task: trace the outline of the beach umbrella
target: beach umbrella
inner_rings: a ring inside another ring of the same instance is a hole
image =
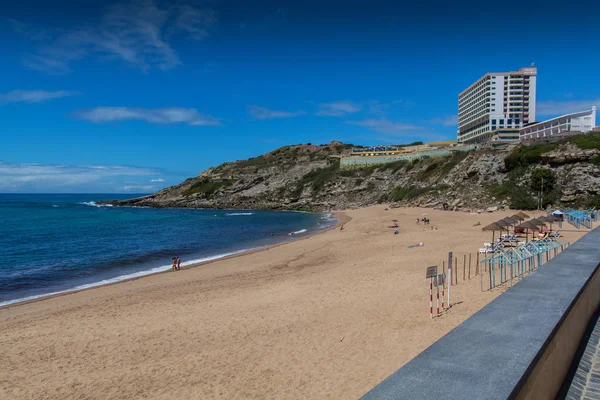
[[[553,215],[547,215],[549,216],[544,216],[537,219],[540,221],[546,222],[550,224],[550,231],[552,231],[553,225],[552,227],[553,222],[561,221],[559,220],[561,219]]]
[[[510,217],[519,221],[523,221],[526,219],[520,215],[518,213],[513,215]]]
[[[522,212],[517,212],[516,215],[518,215],[522,217],[523,219],[527,219],[531,217],[530,216]]]
[[[528,240],[528,230],[538,230],[539,232],[539,227],[534,223],[533,223],[530,221],[526,221],[522,223],[518,225],[517,224],[517,228],[525,229],[526,235],[526,243]]]
[[[541,220],[541,218],[535,218],[528,221],[536,225],[537,226],[542,226],[546,227],[545,221]]]
[[[520,220],[516,218],[511,217],[507,217],[503,219],[503,220],[511,224],[512,227],[513,225],[513,231],[514,229],[514,225],[520,222]]]
[[[491,231],[493,232],[492,241],[492,246],[494,246],[495,234],[495,230],[502,231],[504,227],[494,222],[482,228],[483,231]]]
[[[496,221],[496,225],[497,224],[501,226],[507,230],[507,234],[509,231],[509,229],[508,229],[512,224],[512,223],[505,220],[506,219],[503,219]]]
[[[529,222],[536,225],[536,226],[540,228],[538,229],[541,233],[541,227],[547,227],[546,223],[539,218],[535,218],[527,222]]]

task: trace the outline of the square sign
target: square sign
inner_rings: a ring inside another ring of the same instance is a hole
[[[434,279],[434,286],[443,286],[446,280],[446,275],[444,273],[437,275],[437,277],[438,278]]]
[[[426,280],[428,278],[435,278],[437,275],[437,266],[431,266],[427,268],[426,276]]]

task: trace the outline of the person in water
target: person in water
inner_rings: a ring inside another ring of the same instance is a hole
[[[177,270],[180,270],[181,266],[181,261],[180,257],[177,257]]]
[[[174,256],[172,259],[172,270],[175,271],[176,271],[177,267],[177,260]]]

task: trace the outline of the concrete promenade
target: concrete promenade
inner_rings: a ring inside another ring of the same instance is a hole
[[[600,274],[598,268],[600,261],[600,229],[595,229],[493,301],[431,346],[362,397],[368,400],[403,399],[554,399],[560,389],[591,319],[600,304]],[[592,359],[598,361],[598,353]]]
[[[598,319],[589,339],[566,397],[567,400],[600,400],[600,319]]]

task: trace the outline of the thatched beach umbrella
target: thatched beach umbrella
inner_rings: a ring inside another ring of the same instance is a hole
[[[538,229],[541,233],[542,229],[541,227],[545,227],[547,228],[545,221],[544,221],[539,218],[534,218],[527,222],[529,222],[536,225],[539,229]]]
[[[506,228],[508,234],[509,230],[508,227],[512,226],[512,222],[506,221],[505,219],[501,219],[501,220],[496,221],[496,223],[504,228]]]
[[[520,216],[524,219],[526,219],[530,218],[530,216],[522,212],[518,212],[514,215],[518,215]]]
[[[493,249],[495,237],[495,231],[502,231],[504,228],[505,227],[494,222],[482,228],[483,231],[491,231],[493,232],[492,241],[492,249]]]
[[[556,215],[550,215],[548,218],[552,219],[549,221],[551,224],[551,231],[552,229],[552,223],[555,222],[559,223],[562,222],[562,218]],[[559,226],[560,228],[560,223]]]
[[[528,230],[534,230],[532,231],[538,230],[539,232],[539,227],[534,223],[533,223],[530,221],[526,221],[522,223],[518,225],[517,224],[517,228],[524,229],[526,234],[526,243],[528,240]]]
[[[553,223],[561,221],[562,220],[558,217],[554,215],[550,215],[540,218],[537,219],[540,220],[541,220],[550,224],[550,230],[552,233],[553,229]]]
[[[538,218],[534,218],[527,222],[530,222],[536,224],[536,226],[542,226],[546,227],[546,225],[545,221],[541,219],[542,217]]]
[[[525,218],[518,213],[515,214],[510,217],[519,221],[523,221],[527,218]]]
[[[516,218],[511,217],[507,217],[503,219],[503,220],[511,224],[512,227],[513,225],[513,232],[514,230],[514,226],[519,223],[520,223],[520,220]]]

